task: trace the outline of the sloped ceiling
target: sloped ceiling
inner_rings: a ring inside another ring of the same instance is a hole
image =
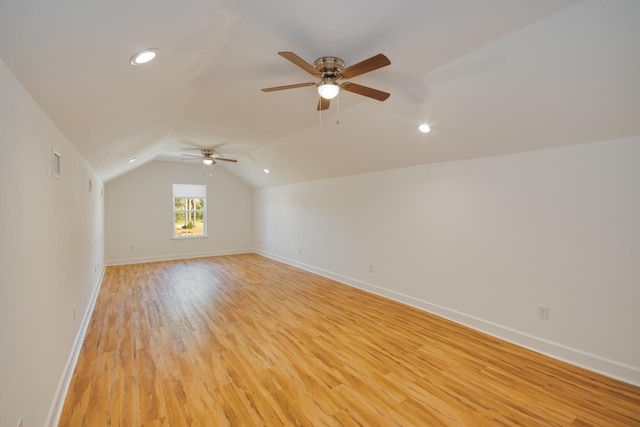
[[[106,182],[152,159],[181,161],[182,148],[211,145],[239,160],[237,164],[220,164],[255,188],[434,162],[501,154],[640,135],[640,2],[636,0],[469,0],[325,1],[318,3],[295,1],[188,0],[88,1],[5,0],[0,3],[0,57]],[[393,94],[383,103],[346,92],[323,114],[316,112],[317,94],[314,87],[267,93],[260,88],[315,80],[276,53],[291,50],[310,62],[321,56],[339,56],[349,65],[383,52],[393,64],[352,80]],[[161,51],[155,62],[133,68],[128,61],[135,52],[153,46]],[[429,122],[433,131],[425,136],[416,130],[421,121]],[[126,163],[131,156],[140,159],[135,164]]]

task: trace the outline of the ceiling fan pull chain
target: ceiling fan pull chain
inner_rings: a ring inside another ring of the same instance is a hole
[[[340,102],[339,100],[340,98],[339,93],[337,97],[336,95],[336,108],[337,112],[336,119],[336,124],[338,125],[340,124],[339,119],[340,108],[339,107]]]
[[[319,118],[320,121],[319,122],[319,127],[322,127],[322,109],[320,109],[319,111],[320,115],[319,113],[320,120]]]
[[[208,176],[212,176],[212,169],[213,165],[212,164],[210,165],[203,164],[203,176],[207,176],[207,168],[209,169],[209,174]]]

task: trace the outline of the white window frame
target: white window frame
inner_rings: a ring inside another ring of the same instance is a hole
[[[171,202],[172,204],[172,239],[176,239],[180,240],[184,239],[205,238],[207,237],[207,209],[206,186],[205,184],[173,184],[173,189]],[[203,199],[203,235],[178,235],[175,226],[176,213],[185,212],[198,212],[186,209],[184,210],[176,210],[175,205],[175,198],[181,198],[192,199],[194,198]]]

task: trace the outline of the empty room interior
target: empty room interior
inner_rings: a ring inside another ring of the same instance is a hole
[[[0,195],[3,217],[0,244],[0,426],[438,426],[547,425],[640,426],[640,2],[636,0],[423,0],[327,2],[232,0],[62,2],[29,0],[0,3]]]

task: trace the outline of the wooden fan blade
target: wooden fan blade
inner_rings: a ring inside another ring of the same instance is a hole
[[[317,76],[321,76],[321,72],[314,67],[296,54],[292,52],[278,52],[278,54],[291,62],[306,71],[312,75]]]
[[[315,86],[316,84],[317,83],[313,83],[309,82],[310,83],[302,83],[289,85],[274,87],[260,89],[264,92],[269,92],[282,90],[298,88],[302,87]]]
[[[200,155],[191,154],[183,153],[179,153],[183,156],[197,158],[201,158],[204,156]]]
[[[378,54],[370,58],[348,67],[340,71],[340,75],[345,79],[349,79],[362,74],[378,69],[391,64],[390,60],[386,56],[382,54]]]
[[[330,104],[330,100],[322,97],[319,97],[319,99],[317,109],[318,111],[322,110],[326,110],[329,108]]]
[[[386,100],[390,95],[389,93],[368,87],[353,83],[346,82],[341,85],[344,90],[361,95],[381,101]]]
[[[218,161],[218,160],[222,161],[231,162],[238,162],[236,161],[238,160],[234,159],[219,157],[214,157],[214,160]]]

